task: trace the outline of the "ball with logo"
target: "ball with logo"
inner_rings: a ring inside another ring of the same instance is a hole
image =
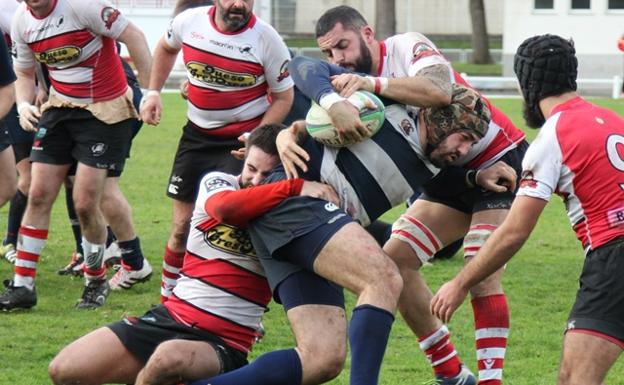
[[[305,120],[308,133],[316,140],[326,145],[334,147],[340,147],[352,144],[355,144],[352,142],[343,141],[340,137],[337,130],[333,125],[327,111],[317,104],[313,102]],[[378,97],[371,93],[366,91],[357,91],[347,99],[359,110],[360,121],[370,130],[372,136],[379,131],[385,120],[385,106]],[[367,100],[372,101],[376,108],[369,108],[367,105]]]

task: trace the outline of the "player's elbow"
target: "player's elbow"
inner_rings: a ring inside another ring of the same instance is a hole
[[[209,214],[215,219],[219,222],[234,225],[239,225],[237,218],[237,212],[238,210],[235,204],[225,204],[221,204],[213,209]]]
[[[436,87],[428,93],[430,100],[430,106],[435,107],[443,107],[447,106],[451,104],[451,95]]]

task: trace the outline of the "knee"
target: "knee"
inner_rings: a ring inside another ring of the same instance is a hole
[[[305,382],[322,383],[327,382],[337,377],[343,370],[346,358],[346,343],[339,346],[317,346],[297,347],[301,355],[302,365],[304,369],[304,375],[307,381]]]
[[[71,364],[69,360],[63,358],[62,352],[54,358],[48,367],[48,374],[53,383],[57,385],[63,384],[67,384],[80,383],[80,379],[77,375],[78,373],[74,370],[75,366]]]
[[[77,216],[82,219],[93,217],[92,216],[97,206],[96,203],[95,198],[87,196],[81,194],[77,196],[74,196],[74,205]]]
[[[398,299],[403,289],[404,282],[400,272],[398,268],[389,258],[384,256],[387,261],[386,265],[382,271],[377,276],[376,283],[383,286],[383,291],[394,298]]]
[[[165,341],[159,345],[149,359],[146,365],[146,370],[149,370],[151,375],[162,376],[168,375],[177,371],[185,364],[185,355],[180,353],[179,345],[177,341]]]

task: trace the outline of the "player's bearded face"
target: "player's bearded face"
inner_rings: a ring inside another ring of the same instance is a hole
[[[478,139],[464,133],[455,132],[446,137],[438,146],[429,149],[428,158],[437,168],[443,168],[448,166],[460,157],[466,155]]]
[[[268,154],[257,147],[252,145],[250,148],[247,148],[245,161],[243,167],[240,178],[240,183],[242,188],[260,185],[264,179],[271,174],[271,172],[277,165],[279,161],[279,156]]]
[[[251,17],[253,4],[253,0],[240,1],[218,0],[216,3],[218,17],[226,24],[231,31],[236,31],[242,29],[247,23]]]
[[[361,36],[359,36],[360,52],[360,56],[356,60],[351,66],[353,71],[363,73],[372,73],[372,57],[371,52],[364,40]]]
[[[525,100],[523,103],[523,116],[527,125],[532,128],[539,128],[545,123],[545,119],[540,111],[539,112],[539,107],[530,108]]]

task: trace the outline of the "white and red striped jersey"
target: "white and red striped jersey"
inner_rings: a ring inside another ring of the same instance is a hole
[[[586,249],[594,249],[617,237],[624,235],[624,120],[614,112],[592,104],[578,97],[556,106],[527,151],[523,163],[523,172],[518,195],[530,196],[548,201],[553,192],[563,197],[570,222],[578,238]]]
[[[180,277],[172,295],[165,305],[177,321],[209,331],[219,336],[231,346],[245,352],[249,351],[258,334],[261,318],[271,298],[271,292],[247,231],[217,221],[208,214],[205,207],[207,201],[217,193],[241,189],[237,177],[220,172],[211,172],[202,178],[191,222],[191,227],[187,243],[187,249]]]
[[[53,8],[49,14],[41,19],[33,15],[26,4],[22,3],[14,16],[11,28],[11,37],[13,41],[14,67],[19,68],[32,68],[36,61],[47,66],[52,86],[51,93],[55,93],[62,98],[75,103],[91,103],[112,100],[124,94],[127,88],[127,81],[115,45],[115,41],[128,25],[129,21],[107,0],[53,0]]]
[[[386,77],[404,77],[413,76],[426,67],[442,64],[448,67],[450,76],[452,81],[471,87],[460,74],[453,70],[450,64],[430,40],[420,33],[413,32],[392,36],[380,43],[380,64],[375,75]],[[457,159],[453,164],[470,168],[481,168],[489,166],[510,150],[516,147],[525,137],[524,133],[514,125],[508,117],[484,98],[492,113],[492,117],[487,134],[464,156]],[[409,106],[407,111],[418,108]]]
[[[247,25],[242,29],[234,33],[220,32],[214,21],[216,7],[199,7],[184,11],[174,18],[164,38],[167,44],[176,50],[181,48],[189,82],[188,95],[188,120],[213,135],[235,137],[258,126],[269,105],[268,91],[281,92],[293,87],[293,83],[287,71],[287,66],[290,56],[286,46],[279,35],[271,26],[252,15]]]

